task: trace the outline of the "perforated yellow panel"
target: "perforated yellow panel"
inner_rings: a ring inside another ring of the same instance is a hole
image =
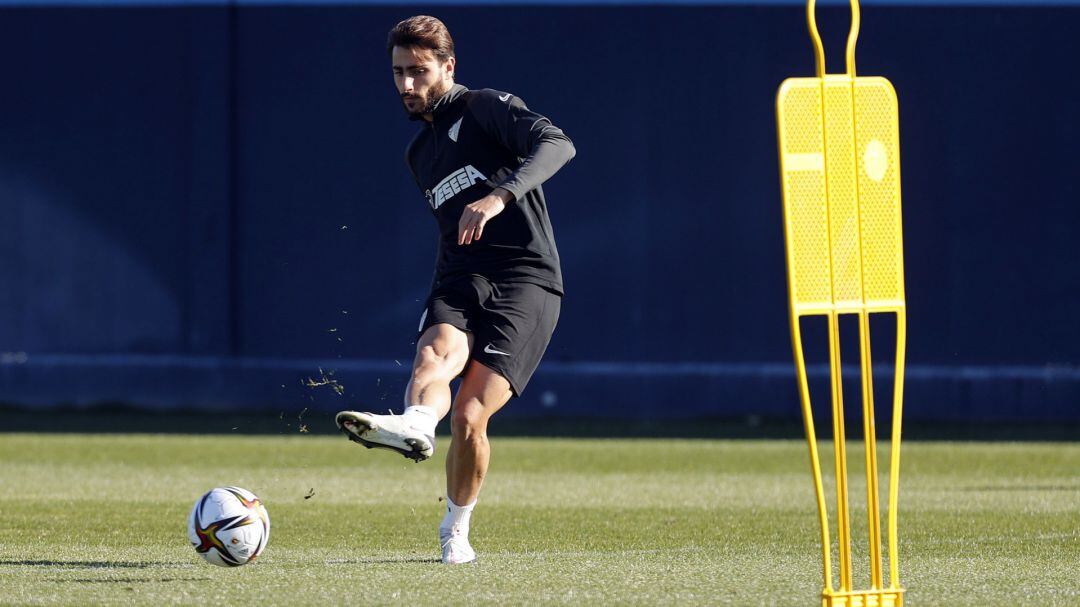
[[[821,78],[790,78],[781,85],[777,102],[780,154],[792,303],[801,313],[823,313],[828,310],[893,310],[904,301],[900,199],[897,99],[889,82],[881,77],[826,76]]]
[[[894,308],[904,303],[900,175],[897,98],[892,85],[885,78],[871,77],[855,78],[854,88],[860,212],[861,226],[862,257],[864,261],[864,295],[868,309]]]
[[[862,302],[858,219],[857,181],[855,171],[852,101],[850,79],[844,78],[839,80],[827,77],[823,83],[825,112],[823,125],[826,139],[826,168],[831,241],[834,305],[840,308],[857,308]]]
[[[830,259],[828,232],[828,209],[826,193],[821,91],[820,80],[813,78],[792,78],[782,84],[778,98],[778,113],[781,153],[782,186],[785,194],[785,222],[790,286],[792,302],[800,308],[822,309],[831,306]]]

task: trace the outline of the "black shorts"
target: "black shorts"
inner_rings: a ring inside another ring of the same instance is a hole
[[[562,299],[560,295],[536,284],[521,282],[504,282],[494,283],[483,277],[472,275],[437,286],[428,297],[419,330],[421,334],[434,324],[447,323],[474,336],[471,358],[495,371],[508,380],[515,395],[520,396],[537,367],[549,343],[559,316]]]

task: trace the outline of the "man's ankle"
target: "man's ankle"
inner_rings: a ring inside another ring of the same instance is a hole
[[[439,420],[436,412],[433,407],[422,405],[407,405],[402,416],[406,418],[409,424],[416,428],[421,430],[428,435],[434,435],[437,424]]]
[[[467,532],[470,523],[472,511],[476,504],[476,500],[465,506],[460,506],[454,503],[449,497],[446,498],[447,506],[447,511],[440,525],[440,530],[448,531],[456,527],[463,529]]]

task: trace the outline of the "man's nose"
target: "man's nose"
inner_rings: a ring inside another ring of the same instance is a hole
[[[403,91],[409,91],[413,90],[413,86],[414,80],[412,77],[405,77],[403,81]]]

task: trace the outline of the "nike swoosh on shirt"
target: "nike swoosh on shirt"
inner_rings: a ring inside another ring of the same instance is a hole
[[[510,94],[507,94],[499,96],[499,100],[505,102],[512,96]]]
[[[485,353],[505,356],[512,356],[508,353],[504,352],[494,349],[490,343],[485,346],[484,351]]]

